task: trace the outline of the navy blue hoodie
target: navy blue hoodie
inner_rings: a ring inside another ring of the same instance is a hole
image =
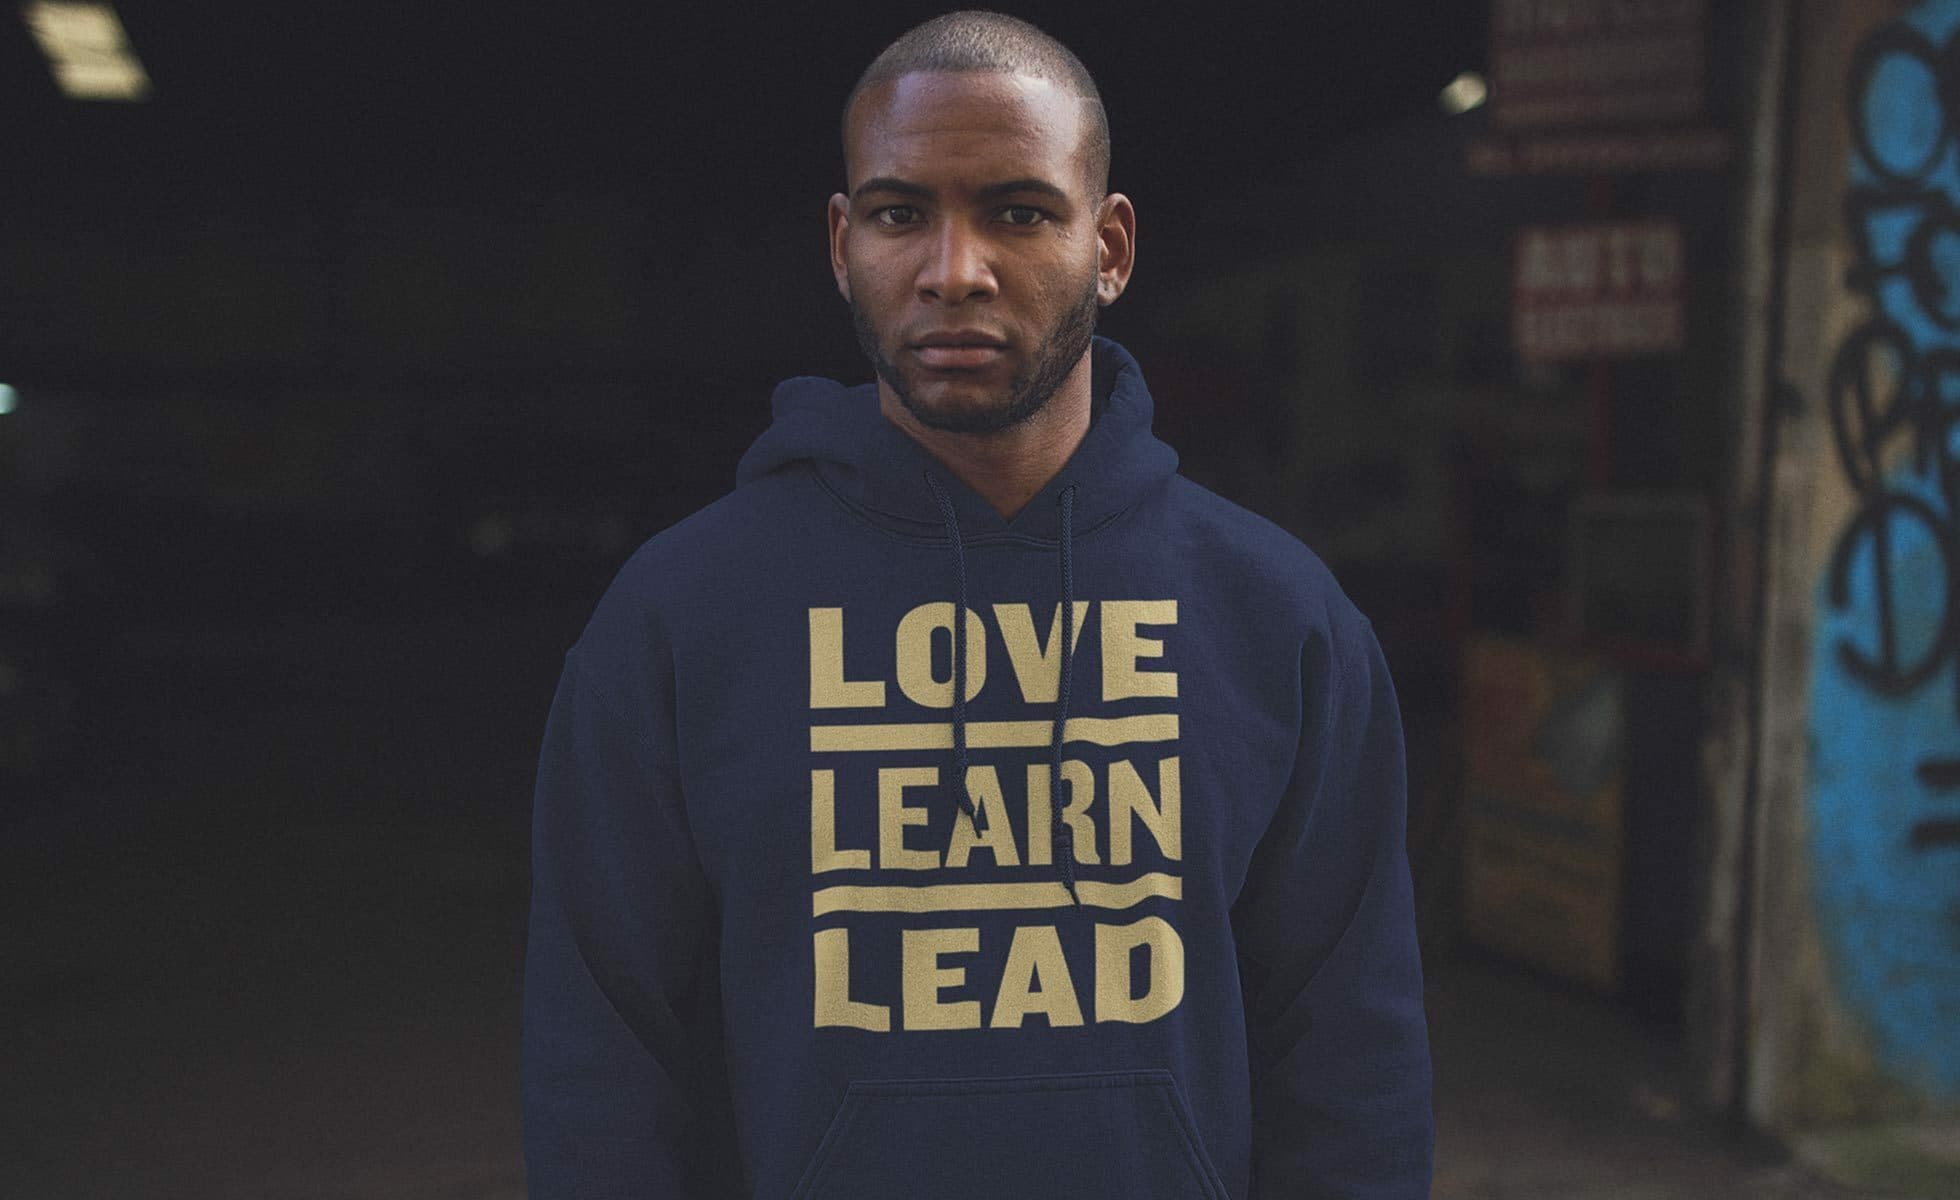
[[[771,425],[741,459],[735,491],[649,540],[625,565],[567,658],[544,738],[536,795],[523,1045],[525,1151],[532,1197],[750,1197],[805,1200],[1425,1198],[1431,1165],[1430,1069],[1406,854],[1403,748],[1396,700],[1373,632],[1313,554],[1278,527],[1176,474],[1177,454],[1151,434],[1152,403],[1134,358],[1100,336],[1092,344],[1092,426],[1061,471],[1010,520],[880,414],[876,389],[804,376],[777,387]]]

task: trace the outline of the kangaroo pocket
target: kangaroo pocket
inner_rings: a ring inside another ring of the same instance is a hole
[[[850,1086],[791,1200],[1222,1200],[1230,1200],[1197,1136],[1190,1114],[1168,1069],[969,1079],[855,1081]]]

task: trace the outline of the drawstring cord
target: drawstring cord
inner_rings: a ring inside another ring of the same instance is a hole
[[[1082,903],[1076,890],[1073,827],[1061,819],[1060,778],[1062,750],[1072,681],[1073,607],[1072,584],[1072,512],[1075,487],[1072,483],[1060,493],[1062,532],[1060,544],[1061,576],[1061,617],[1060,674],[1057,703],[1051,739],[1050,794],[1051,816],[1055,839],[1060,845],[1065,885],[1075,906]]]
[[[967,583],[962,541],[952,502],[931,471],[926,471],[926,478],[938,500],[954,553],[958,579],[958,599],[953,624],[953,695],[955,718],[953,727],[955,756],[954,791],[957,799],[978,832],[985,828],[967,787],[967,756],[965,704],[966,680],[965,676],[966,654],[965,644]]]
[[[1060,556],[1062,580],[1060,672],[1057,702],[1051,737],[1050,796],[1052,838],[1060,853],[1065,886],[1074,905],[1081,906],[1075,878],[1076,861],[1072,827],[1062,820],[1060,796],[1060,764],[1072,678],[1073,607],[1072,584],[1072,516],[1075,485],[1070,484],[1058,496],[1062,525]],[[968,766],[965,695],[967,581],[962,540],[952,501],[932,471],[926,470],[925,477],[938,502],[955,559],[959,591],[953,623],[953,670],[955,779],[954,795],[978,832],[986,828],[967,787]]]

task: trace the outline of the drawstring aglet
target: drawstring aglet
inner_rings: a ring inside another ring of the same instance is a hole
[[[1058,821],[1054,832],[1062,850],[1063,882],[1074,906],[1080,907],[1081,903],[1074,877],[1073,828],[1067,824]]]

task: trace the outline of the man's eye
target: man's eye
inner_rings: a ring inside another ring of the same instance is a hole
[[[1002,215],[1010,225],[1032,225],[1038,223],[1048,215],[1042,210],[1029,206],[1012,206],[1002,210]]]
[[[887,226],[909,224],[917,215],[917,210],[910,206],[898,205],[884,207],[874,211],[873,219],[879,223]]]

